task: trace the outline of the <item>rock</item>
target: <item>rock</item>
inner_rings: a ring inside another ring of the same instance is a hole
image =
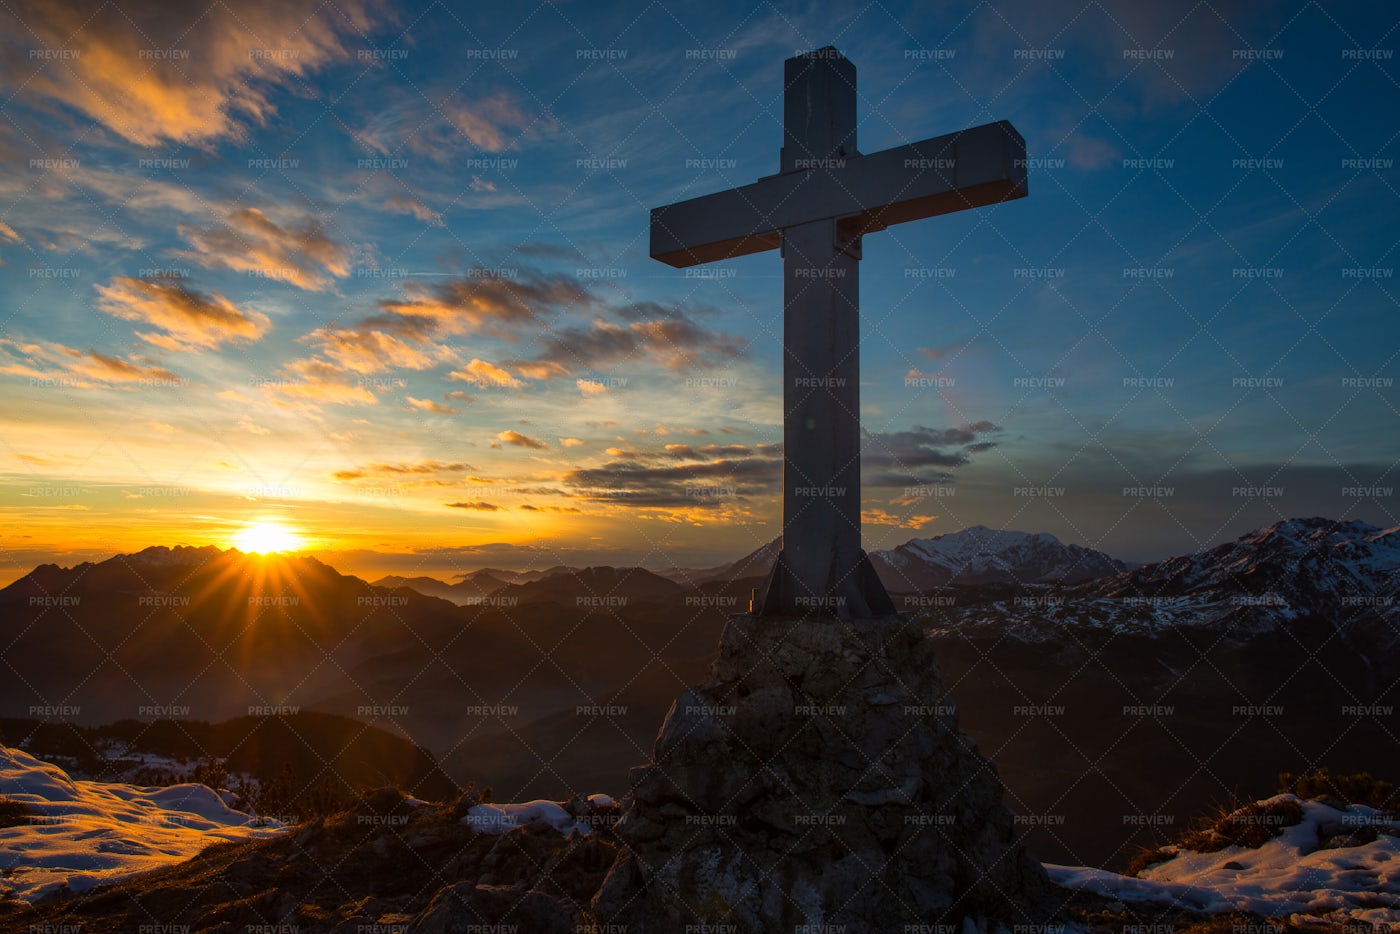
[[[577,923],[573,913],[557,899],[540,892],[513,888],[461,882],[441,889],[425,909],[403,929],[408,934],[462,934],[495,929],[537,932],[541,934],[570,934]]]
[[[904,616],[859,621],[736,616],[727,624],[709,682],[683,692],[666,716],[648,765],[632,771],[632,790],[615,833],[625,845],[591,907],[597,925],[624,925],[629,934],[645,934],[714,924],[735,932],[828,928],[854,934],[932,923],[990,932],[998,924],[1028,934],[1059,920],[1053,888],[1041,867],[1019,844],[996,770],[957,727],[955,713],[920,625]]]
[[[1362,829],[1348,833],[1332,835],[1324,838],[1320,841],[1319,849],[1337,849],[1362,846],[1374,841],[1377,835],[1375,830],[1370,828]],[[1363,831],[1369,829],[1369,834]]]

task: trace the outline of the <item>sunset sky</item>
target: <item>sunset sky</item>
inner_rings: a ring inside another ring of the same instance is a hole
[[[867,153],[1003,118],[1020,129],[1031,157],[1029,199],[897,227],[866,238],[861,274],[865,543],[874,550],[976,524],[1044,532],[1140,561],[1206,546],[1289,515],[1325,515],[1398,525],[1400,318],[1397,291],[1400,12],[1380,4],[897,3],[889,4],[574,3],[390,4],[272,0],[185,6],[152,2],[8,3],[0,19],[0,584],[43,562],[74,563],[157,544],[239,544],[272,524],[340,569],[368,575],[588,563],[702,566],[735,558],[780,533],[782,264],[772,251],[686,272],[648,259],[648,210],[777,172],[784,58],[831,43],[859,69],[859,148]]]

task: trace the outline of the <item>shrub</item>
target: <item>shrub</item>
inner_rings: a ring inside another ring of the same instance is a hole
[[[12,827],[28,823],[31,817],[36,813],[29,805],[11,798],[0,796],[0,828]]]
[[[1296,801],[1285,799],[1265,802],[1253,802],[1242,807],[1223,806],[1216,813],[1197,820],[1176,842],[1179,847],[1202,853],[1216,852],[1230,846],[1257,848],[1280,834],[1285,827],[1296,825],[1302,821],[1304,811]]]
[[[1346,805],[1359,804],[1386,811],[1400,811],[1400,790],[1392,783],[1375,777],[1369,772],[1334,775],[1329,768],[1323,767],[1300,776],[1292,773],[1281,773],[1279,779],[1281,792],[1291,793],[1301,798],[1330,798]]]
[[[1167,861],[1176,855],[1176,850],[1169,847],[1148,847],[1139,851],[1131,860],[1125,872],[1128,877],[1136,877],[1143,870],[1153,865]]]
[[[292,816],[301,821],[328,816],[345,810],[353,806],[357,796],[349,786],[338,780],[325,777],[314,783],[308,784],[301,782],[292,763],[285,762],[279,775],[274,779],[261,781],[258,791],[249,803],[257,814],[276,816],[280,818]]]

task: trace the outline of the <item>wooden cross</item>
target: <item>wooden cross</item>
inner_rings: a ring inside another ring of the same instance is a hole
[[[686,267],[779,248],[784,261],[784,485],[782,548],[756,610],[766,615],[830,615],[852,620],[894,614],[895,608],[862,549],[860,536],[858,272],[862,236],[895,224],[1024,197],[1027,193],[1024,139],[1006,120],[863,156],[856,149],[856,75],[854,65],[831,46],[785,60],[784,126],[780,173],[743,186],[652,210],[650,256],[674,267]]]

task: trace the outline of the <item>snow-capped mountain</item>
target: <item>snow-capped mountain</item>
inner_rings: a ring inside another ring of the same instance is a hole
[[[1052,534],[993,529],[979,525],[932,538],[914,539],[894,549],[874,552],[869,556],[887,589],[896,592],[922,591],[953,584],[1018,583],[1023,584],[1051,581],[1075,582],[1117,575],[1131,566],[1097,550],[1064,543]]]
[[[868,555],[887,589],[896,593],[928,590],[952,584],[1018,583],[1024,584],[1048,581],[1075,582],[1116,575],[1132,566],[1093,549],[1064,544],[1052,534],[990,529],[980,525],[931,538],[915,539],[893,549],[872,552]],[[706,569],[658,570],[663,576],[688,584],[766,577],[781,548],[781,538],[776,538],[732,563]]]
[[[1033,589],[1017,594],[940,610],[935,628],[942,630],[998,629],[1031,640],[1056,638],[1067,629],[1152,634],[1180,627],[1211,627],[1236,639],[1245,639],[1307,619],[1336,629],[1339,641],[1383,649],[1400,645],[1400,607],[1400,529],[1381,530],[1364,522],[1303,518],[1283,520],[1224,544],[1070,587]]]
[[[1141,567],[1098,588],[1104,595],[1133,594],[1179,595],[1227,591],[1294,598],[1303,597],[1364,604],[1363,596],[1393,597],[1400,587],[1400,527],[1384,531],[1364,522],[1309,518],[1286,519],[1225,544]]]

